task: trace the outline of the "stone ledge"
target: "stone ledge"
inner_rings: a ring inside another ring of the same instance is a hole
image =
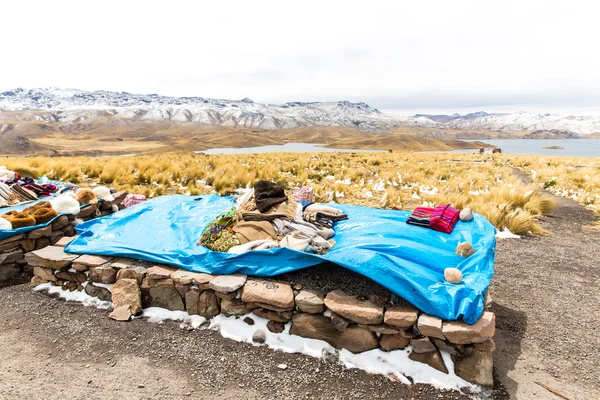
[[[74,256],[62,252],[62,248],[53,247],[30,255],[28,259],[36,263],[31,287],[48,282],[69,291],[81,290],[104,301],[113,301],[114,309],[110,317],[118,321],[127,321],[144,308],[159,307],[174,311],[186,311],[191,315],[199,315],[209,319],[221,314],[239,316],[251,313],[268,319],[267,328],[276,334],[284,331],[286,324],[290,324],[290,334],[326,341],[334,347],[357,353],[379,348],[387,352],[411,347],[410,358],[448,374],[448,367],[441,356],[440,350],[449,352],[455,362],[455,373],[467,381],[485,386],[493,385],[492,373],[493,369],[492,352],[495,348],[493,340],[495,318],[492,312],[486,311],[475,325],[467,325],[460,321],[443,321],[436,317],[421,313],[415,307],[391,304],[381,297],[360,298],[335,290],[326,294],[315,290],[299,288],[294,292],[291,283],[250,278],[243,275],[219,276],[191,272],[157,264],[147,271],[134,260],[109,262],[90,267],[91,272],[66,269]],[[49,268],[56,260],[58,268]],[[46,253],[49,259],[40,261]],[[209,283],[196,284],[196,280]],[[118,269],[113,266],[120,262]],[[102,259],[91,264],[99,264]]]

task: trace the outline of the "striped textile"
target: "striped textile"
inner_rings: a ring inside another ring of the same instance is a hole
[[[417,206],[407,220],[407,224],[415,225],[423,227],[430,228],[431,219],[434,215],[434,208],[418,207]]]
[[[314,196],[314,192],[312,187],[304,186],[298,188],[294,188],[293,193],[293,195],[294,201],[299,202],[305,202],[312,203],[313,201]]]
[[[442,205],[435,207],[433,215],[430,221],[430,228],[437,231],[443,232],[448,234],[452,232],[459,218],[460,212],[448,205]]]

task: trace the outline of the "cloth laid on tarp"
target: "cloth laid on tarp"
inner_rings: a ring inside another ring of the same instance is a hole
[[[350,218],[335,224],[336,245],[324,255],[306,253],[286,248],[279,248],[235,254],[214,252],[196,243],[206,225],[234,204],[231,198],[212,195],[197,197],[175,195],[162,197],[142,203],[109,216],[88,221],[75,227],[80,235],[65,248],[70,253],[127,257],[171,265],[192,271],[214,274],[230,274],[235,272],[258,276],[272,276],[316,265],[326,261],[332,262],[370,278],[427,313],[448,320],[464,319],[467,324],[474,324],[484,310],[484,294],[493,275],[495,244],[495,227],[480,215],[475,213],[473,222],[458,223],[451,235],[405,224],[410,212],[378,209],[340,204],[334,205]],[[463,272],[463,283],[454,285],[444,281],[444,270],[448,267],[456,267]],[[467,259],[454,255],[458,242],[470,242],[477,251]]]

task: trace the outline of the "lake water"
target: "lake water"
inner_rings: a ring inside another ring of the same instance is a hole
[[[495,139],[493,140],[480,140],[481,142],[501,148],[503,153],[508,154],[533,155],[568,156],[579,157],[600,157],[600,139]],[[475,150],[460,149],[453,152],[467,153],[471,153]],[[564,149],[546,149],[547,146],[559,146]]]
[[[194,153],[213,154],[249,154],[256,153],[279,152],[308,152],[312,153],[317,152],[386,152],[387,150],[355,149],[339,149],[320,147],[324,144],[294,143],[288,143],[281,145],[274,145],[257,147],[239,148],[215,148],[202,151],[197,151]]]

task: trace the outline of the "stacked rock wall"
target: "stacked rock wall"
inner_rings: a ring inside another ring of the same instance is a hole
[[[412,350],[409,356],[412,360],[424,363],[447,374],[448,370],[439,350],[447,351],[453,357],[455,373],[467,381],[489,387],[494,386],[492,378],[495,323],[494,313],[486,310],[476,324],[470,326],[460,321],[444,321],[436,317],[422,313],[410,305],[390,303],[385,297],[373,296],[364,298],[348,295],[338,289],[327,293],[311,289],[304,289],[298,284],[254,278],[238,274],[216,276],[149,264],[136,260],[85,255],[79,256],[64,253],[60,246],[52,246],[26,254],[25,259],[34,270],[31,286],[47,283],[72,291],[81,290],[104,301],[112,301],[114,309],[109,317],[126,322],[133,315],[140,313],[142,308],[159,307],[174,311],[186,311],[191,315],[199,315],[209,319],[221,314],[240,316],[250,313],[269,319],[268,329],[275,333],[283,332],[286,324],[291,324],[290,334],[327,341],[334,347],[358,353],[379,348],[385,351],[402,349],[410,345]],[[257,332],[255,341],[260,342],[262,336]],[[244,318],[247,323],[251,324],[251,318]]]
[[[36,229],[27,233],[13,236],[0,240],[0,282],[10,279],[24,272],[31,274],[31,269],[27,267],[27,263],[24,258],[26,253],[44,248],[51,245],[55,245],[60,242],[65,244],[69,242],[71,237],[75,236],[75,231],[74,227],[76,218],[80,219],[84,221],[111,214],[114,212],[113,204],[122,209],[121,203],[127,195],[125,191],[114,194],[114,202],[106,202],[93,205],[88,205],[82,208],[77,216],[60,216],[47,226]]]

